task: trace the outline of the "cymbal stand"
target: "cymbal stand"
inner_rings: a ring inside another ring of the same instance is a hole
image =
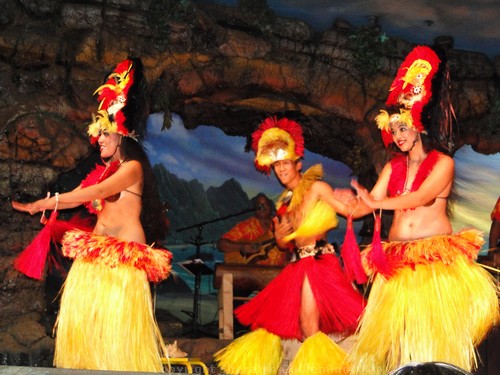
[[[201,262],[201,246],[210,242],[203,242],[202,234],[203,226],[199,224],[198,229],[198,233],[195,237],[193,242],[189,242],[196,246],[195,258],[194,258],[191,266],[193,273],[195,277],[194,292],[193,306],[192,319],[192,335],[199,335],[199,319],[201,300],[201,276],[204,274],[210,274],[212,271]]]

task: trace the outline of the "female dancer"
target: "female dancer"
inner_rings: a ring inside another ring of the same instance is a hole
[[[98,114],[89,128],[91,139],[98,142],[100,154],[106,165],[96,167],[75,190],[31,203],[12,202],[15,209],[33,214],[43,211],[71,208],[84,204],[98,219],[92,231],[72,230],[66,232],[62,242],[62,254],[74,260],[64,285],[56,326],[56,343],[54,361],[55,367],[101,370],[163,372],[161,357],[167,352],[155,319],[149,282],[160,282],[169,275],[171,255],[168,251],[156,249],[146,244],[162,239],[166,235],[165,220],[162,215],[153,174],[146,154],[136,138],[143,136],[144,107],[142,63],[137,59],[127,59],[119,64],[104,84],[98,89],[100,105]]]
[[[436,85],[432,80],[442,78],[436,74],[442,62],[431,48],[419,46],[412,51],[403,63],[393,84],[386,104],[392,107],[392,114],[382,110],[376,120],[387,146],[393,143],[399,151],[383,169],[371,193],[354,181],[352,185],[368,210],[357,209],[358,215],[374,210],[394,210],[394,216],[387,243],[375,243],[362,254],[364,268],[371,277],[372,285],[367,304],[358,333],[357,341],[349,357],[353,374],[386,374],[410,362],[446,362],[469,371],[476,365],[475,348],[499,318],[497,294],[493,278],[475,261],[483,241],[481,233],[471,228],[452,235],[452,228],[447,212],[447,203],[451,192],[454,174],[454,163],[451,157],[437,150],[443,137],[434,137],[435,131],[430,105],[444,106],[437,99]]]

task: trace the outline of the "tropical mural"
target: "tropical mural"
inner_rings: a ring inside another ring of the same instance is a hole
[[[164,244],[173,251],[176,263],[174,268],[187,284],[192,284],[192,277],[179,264],[187,259],[197,257],[196,246],[200,247],[202,257],[212,268],[214,263],[222,261],[222,256],[215,247],[215,240],[233,225],[249,215],[250,199],[262,191],[274,200],[283,189],[273,175],[268,176],[256,171],[253,165],[253,152],[245,152],[246,137],[228,136],[215,126],[200,126],[193,130],[185,129],[180,117],[174,114],[171,127],[162,131],[163,113],[150,116],[148,127],[148,137],[145,144],[159,182],[160,194],[169,207],[167,216],[172,226]],[[490,213],[500,193],[500,154],[484,155],[477,153],[469,146],[465,146],[456,153],[455,199],[452,206],[453,214],[452,224],[455,231],[472,226],[483,231],[486,242],[490,225]],[[347,165],[307,151],[304,160],[305,167],[318,163],[324,164],[325,180],[335,187],[349,187],[350,180],[354,177]],[[342,243],[345,230],[345,220],[341,218],[337,229],[331,231],[329,238],[330,242]],[[361,222],[356,222],[355,230],[360,231]],[[487,243],[484,244],[483,253],[487,250]]]
[[[205,190],[221,186],[229,180],[236,180],[250,199],[260,191],[275,199],[283,189],[273,175],[267,176],[256,171],[253,166],[253,152],[245,152],[246,139],[242,137],[227,136],[215,126],[200,126],[193,130],[185,129],[180,118],[174,114],[171,128],[162,132],[163,114],[155,114],[150,117],[148,128],[149,134],[146,144],[152,164],[161,164],[172,174],[185,181],[197,180]],[[456,170],[455,185],[456,198],[453,204],[453,226],[456,231],[464,227],[473,226],[487,233],[490,225],[490,213],[500,193],[500,154],[484,155],[477,153],[469,146],[464,146],[455,155]],[[304,162],[305,167],[318,163],[324,164],[325,180],[335,187],[348,187],[352,176],[351,171],[346,165],[310,152],[306,151]],[[342,241],[342,232],[332,238]]]

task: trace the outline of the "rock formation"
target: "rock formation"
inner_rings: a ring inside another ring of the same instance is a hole
[[[341,20],[334,20],[331,29],[318,33],[304,22],[276,16],[263,1],[243,0],[234,8],[185,0],[100,0],[88,1],[42,0],[4,0],[0,20],[0,193],[1,200],[0,261],[0,354],[7,343],[19,355],[13,360],[7,355],[2,356],[2,363],[20,361],[31,365],[44,363],[45,353],[50,350],[50,329],[44,327],[44,284],[27,279],[12,269],[12,261],[39,229],[38,219],[13,212],[6,198],[27,199],[39,198],[66,174],[76,176],[82,163],[87,163],[92,153],[85,132],[91,113],[96,111],[96,101],[92,94],[115,64],[129,55],[142,58],[151,88],[151,111],[167,113],[164,126],[169,128],[168,114],[174,112],[181,116],[186,127],[193,128],[201,124],[220,127],[227,135],[248,136],[261,120],[270,114],[287,115],[304,125],[306,146],[309,150],[343,162],[368,184],[374,179],[385,158],[383,147],[372,120],[384,103],[389,85],[400,62],[413,45],[370,26],[355,28]],[[499,57],[493,63],[482,53],[454,50],[449,37],[437,41],[447,47],[453,83],[453,101],[461,130],[454,148],[469,144],[478,152],[488,154],[500,151]],[[30,336],[20,329],[21,325],[29,327]]]

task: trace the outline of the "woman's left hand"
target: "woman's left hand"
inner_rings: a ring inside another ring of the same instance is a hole
[[[377,205],[378,203],[370,194],[366,188],[359,184],[356,180],[352,180],[351,182],[351,186],[355,189],[358,197],[363,200],[363,201],[369,208],[374,209],[379,208]]]

